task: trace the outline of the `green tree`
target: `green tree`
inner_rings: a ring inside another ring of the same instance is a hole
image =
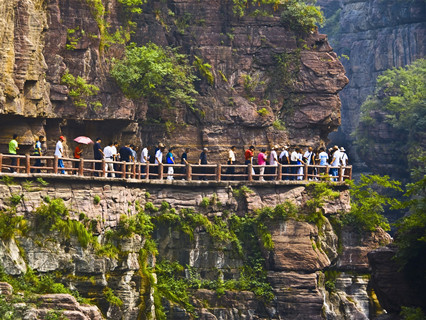
[[[357,144],[362,155],[373,154],[377,154],[375,147],[378,138],[376,132],[380,122],[384,122],[392,129],[395,134],[396,139],[392,142],[392,154],[393,162],[401,161],[403,165],[407,166],[407,174],[408,172],[408,159],[413,156],[418,155],[421,151],[425,149],[426,133],[426,59],[419,59],[412,64],[402,68],[395,68],[385,71],[382,75],[377,78],[377,86],[374,94],[368,97],[361,107],[361,118],[359,127],[356,133]]]
[[[313,5],[308,3],[313,3],[316,1],[292,0],[282,1],[282,6],[281,21],[285,26],[294,31],[305,33],[309,32],[315,29],[317,25],[322,25],[324,21],[323,15],[319,7]]]
[[[386,231],[390,231],[390,225],[383,213],[387,207],[395,208],[401,205],[397,199],[385,195],[385,191],[393,190],[402,191],[399,181],[390,180],[388,176],[370,175],[366,176],[362,174],[359,182],[355,184],[352,180],[348,182],[351,187],[350,191],[351,197],[351,211],[343,217],[342,222],[359,230],[373,231],[378,227],[380,227]]]
[[[126,49],[126,54],[124,60],[115,60],[111,72],[111,74],[115,79],[124,93],[131,98],[145,98],[153,105],[172,107],[177,104],[185,105],[191,108],[196,100],[193,96],[198,93],[194,87],[193,83],[196,78],[193,74],[193,68],[189,65],[186,55],[180,54],[175,49],[159,47],[151,42],[145,46],[138,47],[133,44]]]

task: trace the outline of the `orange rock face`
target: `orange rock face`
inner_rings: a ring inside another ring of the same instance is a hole
[[[0,151],[15,131],[21,134],[21,152],[25,153],[33,143],[33,135],[43,134],[47,136],[48,153],[52,151],[59,133],[72,137],[82,134],[107,140],[133,143],[138,146],[151,145],[161,142],[182,148],[188,146],[197,150],[207,146],[213,151],[210,160],[225,160],[227,147],[237,145],[241,152],[250,144],[268,147],[275,144],[318,145],[325,142],[329,133],[340,125],[340,101],[337,93],[348,83],[343,67],[329,45],[326,36],[315,33],[301,35],[285,28],[280,22],[279,14],[269,17],[249,16],[238,18],[232,14],[232,4],[228,1],[173,1],[167,5],[145,6],[142,13],[132,18],[137,24],[131,39],[139,46],[151,41],[163,46],[179,47],[180,52],[187,54],[191,64],[196,55],[211,65],[215,82],[211,85],[201,77],[196,86],[199,93],[195,107],[198,113],[177,105],[175,109],[159,109],[142,100],[131,100],[125,97],[109,74],[111,59],[123,57],[124,45],[110,42],[106,47],[105,32],[101,32],[90,7],[82,0],[54,0],[43,6],[37,0],[19,1],[15,0],[3,5],[9,23],[0,26],[10,41],[3,41],[3,54],[0,58],[2,69],[0,92]],[[101,89],[95,98],[104,105],[98,109],[75,107],[70,98],[70,89],[60,81],[66,70],[75,77],[80,76]],[[110,25],[109,32],[113,33],[124,24],[122,5],[111,0],[106,8],[105,21]],[[287,69],[278,76],[278,57],[287,59]]]

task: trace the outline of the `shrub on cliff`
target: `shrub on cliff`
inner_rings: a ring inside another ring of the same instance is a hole
[[[412,64],[403,68],[395,68],[385,71],[382,75],[377,78],[377,86],[374,94],[368,97],[361,107],[361,118],[359,127],[355,133],[357,140],[358,149],[362,155],[366,155],[374,154],[378,161],[382,163],[386,163],[390,162],[395,163],[401,162],[402,165],[407,167],[407,174],[408,170],[409,158],[418,154],[425,149],[426,133],[426,59],[419,59]],[[390,149],[391,155],[387,155],[387,159],[379,159],[383,155],[377,152],[377,142],[387,141],[385,136],[384,138],[377,134],[380,127],[381,123],[385,123],[392,131],[392,145]]]
[[[309,32],[315,29],[317,25],[323,25],[324,19],[319,7],[307,3],[315,1],[288,0],[282,3],[281,21],[284,25],[290,29],[295,31],[304,33]]]
[[[192,107],[196,100],[193,95],[197,94],[193,84],[196,79],[193,73],[193,67],[189,65],[186,55],[180,54],[175,49],[159,47],[151,42],[145,46],[138,47],[133,44],[127,48],[125,58],[121,60],[114,60],[111,73],[126,96],[136,99],[141,98],[147,99],[151,105],[164,106],[171,107],[180,104],[185,106]]]

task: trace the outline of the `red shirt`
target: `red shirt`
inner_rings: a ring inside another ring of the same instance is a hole
[[[81,149],[77,146],[74,151],[74,158],[76,159],[80,159],[81,155],[80,153]]]
[[[248,149],[245,151],[245,160],[249,160],[254,156],[254,152],[252,150]]]

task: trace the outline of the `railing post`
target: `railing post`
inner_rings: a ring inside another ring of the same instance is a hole
[[[132,178],[135,179],[136,177],[136,162],[133,162],[132,165]]]
[[[79,163],[78,174],[79,176],[83,176],[84,174],[84,159],[82,158],[80,158]]]
[[[29,174],[30,174],[31,170],[30,172],[31,162],[30,156],[31,155],[27,154],[26,153],[25,158],[26,156],[25,161],[26,159],[25,164],[26,173]]]
[[[105,159],[102,159],[102,164],[101,162],[102,170],[102,177],[106,177],[106,166]]]
[[[146,176],[146,180],[149,180],[150,168],[150,163],[148,162],[146,162],[145,172]]]
[[[349,166],[349,180],[352,180],[352,166]]]
[[[192,169],[191,164],[188,163],[186,166],[186,179],[187,181],[191,181],[192,179]]]
[[[280,181],[282,180],[282,165],[280,162],[278,165],[277,180]]]
[[[326,169],[325,176],[329,176],[330,166],[328,165],[327,164]]]
[[[304,167],[304,180],[307,181],[308,179],[308,166],[305,162]]]
[[[59,158],[56,154],[54,157],[53,169],[53,173],[56,174],[58,173],[58,160]]]
[[[122,177],[126,179],[127,178],[126,173],[127,170],[126,163],[125,161],[122,161]]]
[[[2,172],[3,164],[3,155],[4,154],[0,153],[0,172]]]
[[[163,180],[163,174],[164,176],[163,169],[163,165],[164,164],[160,163],[158,165],[158,179]]]
[[[222,168],[221,164],[217,164],[216,173],[216,181],[221,181],[221,172]]]
[[[338,181],[343,181],[343,168],[341,165],[339,168],[338,179]]]
[[[15,168],[16,172],[19,173],[20,162],[20,158],[18,156],[17,161],[17,168]]]
[[[252,172],[253,168],[252,164],[248,164],[248,181],[253,181],[253,176]]]

